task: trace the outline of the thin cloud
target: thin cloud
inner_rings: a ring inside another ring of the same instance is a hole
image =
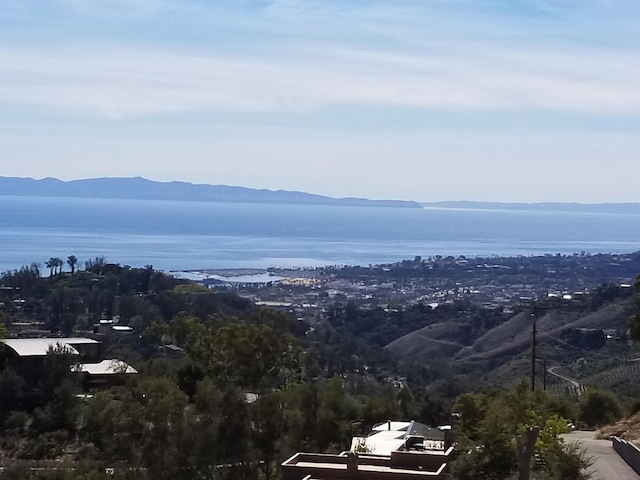
[[[493,0],[433,0],[426,2],[403,1],[323,2],[305,0],[233,1],[221,5],[193,1],[147,0],[132,3],[124,0],[54,0],[52,16],[58,14],[57,21],[43,26],[42,39],[64,30],[64,43],[36,40],[7,41],[0,51],[0,104],[111,117],[154,115],[175,112],[309,112],[345,105],[350,107],[490,111],[535,110],[597,114],[640,114],[640,52],[633,46],[583,45],[580,41],[590,30],[566,23],[573,16],[584,20],[615,9],[606,0],[525,0],[506,3]],[[638,23],[633,15],[622,23],[624,12],[597,23],[602,33]],[[84,28],[76,39],[70,24],[83,21]],[[14,15],[28,17],[28,7],[14,8]],[[100,37],[91,38],[91,21],[99,27]],[[160,23],[151,25],[139,19],[155,18]],[[136,17],[139,23],[126,23]]]
[[[0,103],[110,116],[149,115],[170,112],[299,112],[345,105],[436,110],[488,110],[537,109],[563,112],[640,114],[640,53],[569,49],[563,52],[550,53],[521,48],[504,49],[444,44],[418,55],[355,49],[330,50],[320,46],[266,58],[186,55],[144,51],[127,51],[118,47],[95,46],[98,56],[92,50],[70,52],[12,49],[0,50]]]
[[[126,0],[51,0],[50,3],[57,7],[68,12],[75,13],[92,17],[98,17],[103,19],[105,15],[116,16],[129,16],[133,15],[143,17],[147,17],[164,13],[178,7],[180,4],[170,0],[138,0],[134,1]]]

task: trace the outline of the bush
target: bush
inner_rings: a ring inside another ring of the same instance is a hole
[[[598,390],[589,391],[580,401],[579,410],[579,420],[586,426],[590,428],[599,427],[608,423],[612,423],[622,416],[622,408],[616,397],[611,392]]]

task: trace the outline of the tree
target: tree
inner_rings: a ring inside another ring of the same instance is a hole
[[[85,260],[85,270],[93,273],[101,275],[106,265],[105,257],[101,256],[97,256],[93,259]]]
[[[53,276],[54,271],[55,261],[54,257],[50,257],[49,260],[48,260],[44,262],[46,267],[49,268],[49,275],[50,277]]]
[[[72,276],[75,272],[75,269],[77,265],[78,261],[78,259],[73,255],[69,255],[67,259],[67,263],[69,266],[71,270],[71,271]]]
[[[460,480],[474,480],[478,479],[497,480],[508,479],[517,468],[516,453],[511,435],[499,424],[488,425],[477,435],[478,442],[469,444],[465,440],[461,445],[463,452],[452,464],[453,478]]]
[[[260,459],[259,464],[265,480],[270,480],[275,477],[278,462],[276,460],[281,447],[284,430],[284,419],[283,406],[278,393],[270,393],[260,398],[255,402],[249,406],[249,410],[251,421],[251,436],[253,445]]]
[[[622,409],[618,401],[612,393],[600,390],[590,390],[582,397],[579,407],[579,419],[589,427],[600,427],[605,424],[612,422],[620,418],[622,414]]]
[[[630,337],[636,341],[640,341],[640,314],[636,314],[629,319]],[[640,273],[636,278],[634,285],[634,300],[639,309],[640,307]]]
[[[148,478],[163,479],[172,479],[177,477],[179,442],[184,432],[183,426],[185,409],[188,402],[187,396],[179,390],[171,380],[165,377],[144,379],[139,388],[143,393],[144,416],[145,426],[143,433],[142,454],[143,463],[148,470]]]
[[[564,480],[587,480],[591,475],[585,471],[592,465],[592,460],[587,458],[576,442],[566,444],[560,435],[568,431],[566,420],[554,414],[546,420],[537,437],[536,443],[537,461],[534,469],[547,472],[550,478]]]
[[[61,273],[62,272],[62,268],[64,264],[64,262],[61,258],[57,257],[55,257],[55,262],[57,269],[57,273]]]
[[[19,375],[10,367],[5,367],[0,373],[0,426],[12,411],[16,410],[20,407],[25,395],[25,381],[23,377]]]
[[[465,393],[458,397],[454,405],[453,410],[458,418],[458,422],[457,429],[467,438],[473,441],[477,440],[488,408],[489,398],[483,394]]]
[[[144,441],[145,413],[140,393],[130,388],[115,388],[110,390],[96,393],[84,406],[82,417],[84,421],[81,429],[81,437],[85,442],[89,442],[96,450],[96,456],[108,462],[115,467],[122,467],[131,472],[133,478],[137,478],[142,466],[142,445]]]
[[[396,397],[400,411],[401,418],[407,419],[411,419],[415,417],[415,400],[410,390],[407,386],[403,386],[397,394]]]
[[[45,266],[50,269],[50,277],[59,273],[62,272],[62,267],[64,263],[62,259],[58,257],[50,257],[48,261],[45,262]]]
[[[586,478],[582,469],[589,464],[578,448],[563,443],[560,434],[567,431],[567,421],[551,410],[553,403],[548,401],[546,392],[540,391],[531,392],[525,381],[516,388],[500,394],[464,394],[459,397],[454,408],[460,417],[455,427],[462,454],[453,463],[454,478],[463,479],[485,478],[498,480],[510,478],[517,469],[520,480],[528,480],[532,474],[537,478],[560,480],[580,480]]]
[[[179,344],[184,345],[190,357],[213,379],[226,385],[230,383],[251,391],[268,391],[287,383],[289,372],[297,368],[300,349],[297,340],[290,334],[278,331],[266,324],[255,325],[242,322],[236,319],[217,329],[210,328],[191,317],[180,317],[169,326]]]

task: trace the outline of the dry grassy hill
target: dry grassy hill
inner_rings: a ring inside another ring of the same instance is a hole
[[[521,313],[510,319],[502,325],[493,329],[478,339],[470,348],[460,352],[456,357],[457,360],[472,361],[516,355],[529,348],[531,343],[532,321],[530,316]],[[563,330],[571,328],[608,328],[626,329],[628,319],[634,310],[630,301],[623,304],[616,304],[608,305],[595,312],[578,316],[574,313],[567,313],[560,311],[551,311],[537,320],[537,333],[540,344],[546,341],[557,341]]]
[[[464,359],[484,359],[496,355],[500,356],[504,352],[516,351],[529,344],[531,340],[531,332],[532,318],[530,314],[523,312],[512,317],[497,327],[489,331],[480,337],[470,346],[460,351],[456,357],[457,360]],[[542,321],[544,318],[539,320],[539,328]]]
[[[522,359],[528,356],[531,343],[532,318],[529,313],[523,312],[507,318],[504,322],[481,335],[469,345],[462,345],[457,337],[459,330],[459,322],[454,321],[437,323],[420,329],[403,336],[388,344],[385,348],[399,356],[419,362],[430,362],[434,359],[448,359],[452,369],[468,370],[474,366],[485,378],[506,379],[516,378],[526,372],[528,363]],[[546,348],[545,357],[550,360],[550,365],[566,362],[569,357],[589,356],[589,352],[570,345],[561,338],[564,330],[574,328],[616,329],[621,332],[626,330],[628,318],[637,310],[631,299],[625,299],[588,313],[565,309],[549,310],[536,320],[539,348]],[[616,346],[608,343],[606,355],[616,351]]]
[[[451,357],[465,347],[456,342],[455,335],[456,328],[450,323],[444,322],[434,324],[424,327],[409,334],[401,337],[388,344],[385,348],[392,352],[401,356],[405,356],[427,358],[430,356],[443,356]]]
[[[640,447],[640,411],[630,416],[611,425],[606,426],[600,429],[598,433],[598,438],[608,438],[615,436],[623,438],[634,443]]]

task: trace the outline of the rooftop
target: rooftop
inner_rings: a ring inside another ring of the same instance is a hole
[[[284,480],[322,479],[327,480],[349,479],[354,480],[405,480],[427,478],[438,479],[444,476],[453,447],[435,457],[430,453],[420,454],[396,452],[391,456],[384,457],[365,454],[338,454],[297,453],[282,463]]]
[[[350,451],[365,451],[372,454],[379,455],[391,455],[391,452],[406,448],[411,444],[419,445],[420,449],[441,451],[446,448],[445,433],[441,429],[428,426],[415,421],[389,421],[374,426],[371,433],[366,437],[353,437]]]
[[[87,373],[91,375],[100,375],[129,374],[134,374],[139,372],[125,362],[117,359],[108,359],[97,363],[85,363],[74,366],[74,371],[79,372]]]
[[[80,354],[74,346],[86,344],[98,344],[98,341],[92,339],[81,337],[55,337],[53,338],[34,338],[12,339],[4,339],[0,341],[13,350],[17,355],[22,357],[37,356],[44,356],[52,350],[61,347],[68,353],[75,355]]]

